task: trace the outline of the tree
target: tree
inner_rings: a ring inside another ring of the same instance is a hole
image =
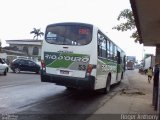
[[[30,34],[34,34],[33,40],[34,39],[36,38],[37,41],[39,36],[40,37],[44,35],[43,31],[42,33],[40,29],[33,28],[33,31],[30,32]]]
[[[137,29],[136,28],[135,20],[133,14],[133,12],[129,9],[123,9],[125,10],[121,11],[117,19],[119,21],[123,19],[127,21],[125,21],[123,22],[118,25],[113,27],[112,29],[116,29],[116,30],[121,31],[124,32],[122,31],[134,30],[131,36],[129,37],[134,38],[135,42],[138,42],[140,40]]]

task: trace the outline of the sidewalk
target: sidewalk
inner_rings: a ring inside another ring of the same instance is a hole
[[[149,84],[147,80],[147,76],[145,75],[140,75],[142,74],[138,73],[138,70],[133,70],[135,71],[126,71],[125,80],[124,78],[123,83],[128,84],[127,88],[124,89],[110,100],[110,101],[107,102],[92,115],[88,120],[96,120],[96,115],[101,114],[105,115],[108,114],[108,115],[115,114],[153,114],[158,114],[156,113],[158,112],[154,111],[154,107],[152,107],[152,97],[153,81]],[[120,117],[119,119],[121,119]]]

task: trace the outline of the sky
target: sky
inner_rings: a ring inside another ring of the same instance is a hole
[[[98,27],[115,43],[121,48],[125,51],[127,56],[136,56],[137,60],[141,60],[144,54],[148,53],[155,54],[155,48],[151,47],[144,47],[138,43],[136,43],[130,37],[133,31],[123,32],[111,29],[120,22],[116,20],[120,12],[121,11],[127,8],[131,9],[129,0],[0,0],[0,39],[2,42],[2,47],[7,46],[5,40],[29,39],[33,39],[33,34],[29,33],[35,28],[40,28],[42,32],[45,32],[45,29],[48,24],[63,22],[80,22],[93,24]]]

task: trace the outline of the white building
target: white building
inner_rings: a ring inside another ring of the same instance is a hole
[[[25,39],[23,40],[6,40],[6,43],[10,45],[9,46],[14,48],[14,50],[24,51],[23,52],[28,56],[35,57],[41,56],[41,52],[42,44],[43,40],[37,40],[29,39]]]

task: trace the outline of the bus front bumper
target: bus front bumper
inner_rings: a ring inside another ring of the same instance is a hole
[[[95,81],[95,77],[94,76],[90,76],[83,78],[71,77],[67,76],[63,76],[51,74],[47,74],[45,71],[41,70],[41,82],[48,82],[55,83],[55,84],[64,86],[74,88],[81,89],[90,90],[94,90]]]

